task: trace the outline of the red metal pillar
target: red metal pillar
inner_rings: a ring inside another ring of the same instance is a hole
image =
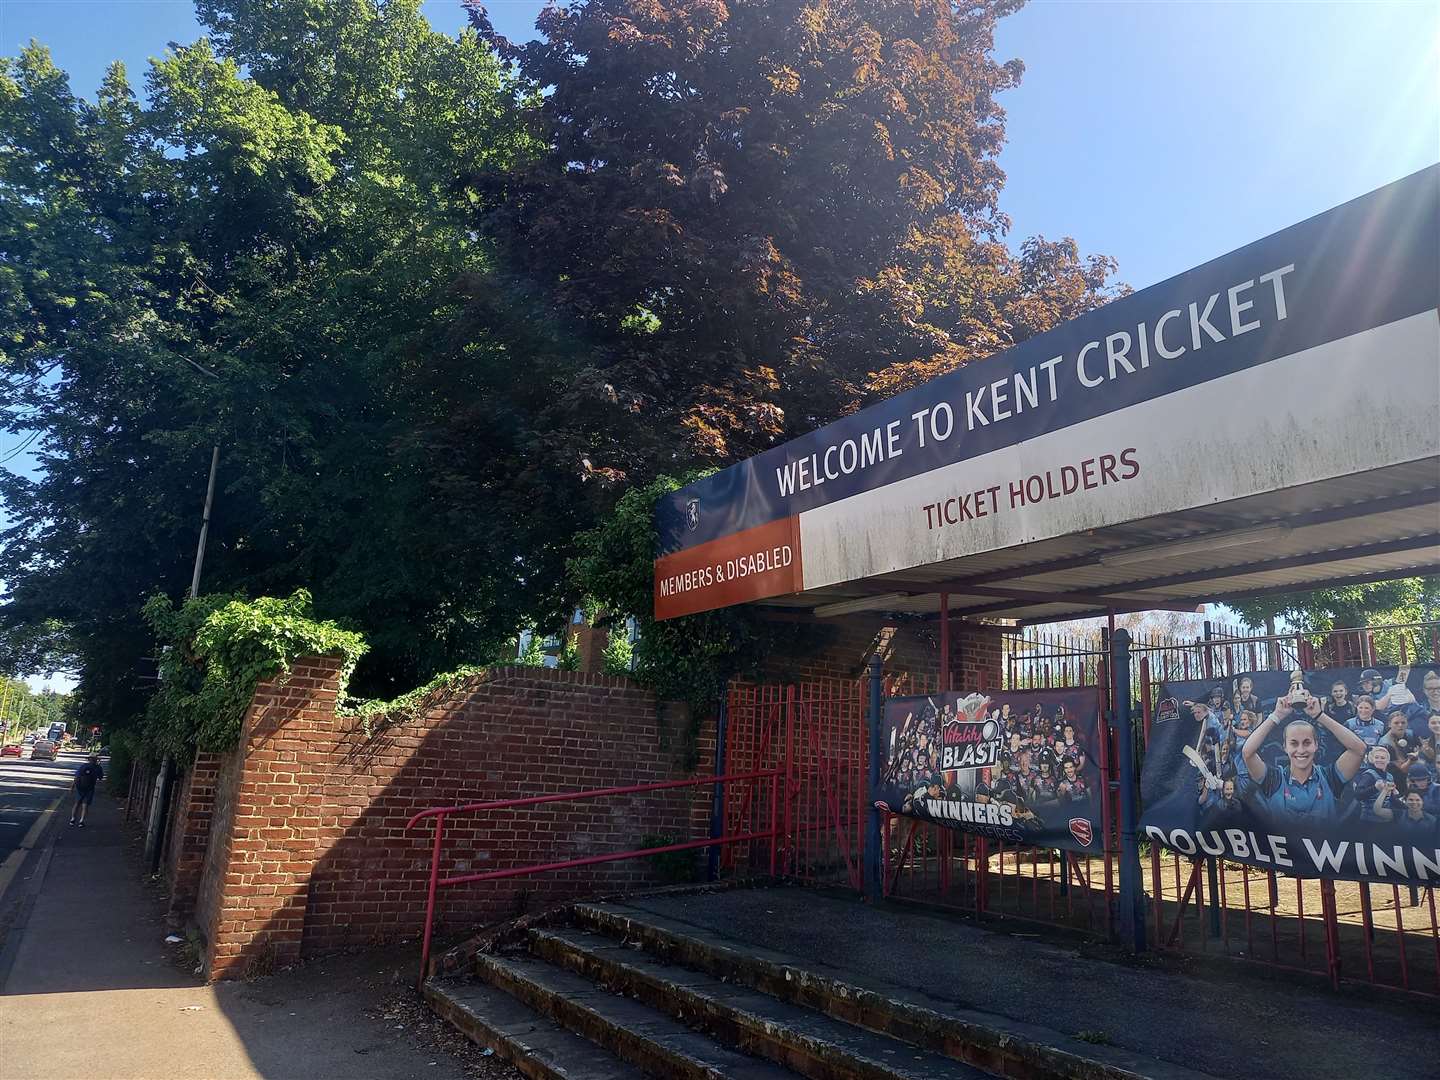
[[[440,814],[435,817],[435,829],[432,846],[432,854],[423,936],[421,961],[417,984],[422,989],[429,975],[429,968],[437,888],[438,882],[444,822],[444,814]]]

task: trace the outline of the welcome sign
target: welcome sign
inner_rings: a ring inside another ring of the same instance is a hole
[[[1440,455],[1433,400],[1414,388],[1433,387],[1440,357],[1440,177],[1438,165],[1092,312],[994,356],[880,403],[666,496],[656,506],[655,617],[665,618],[862,578]],[[1188,435],[1204,419],[1203,447]]]

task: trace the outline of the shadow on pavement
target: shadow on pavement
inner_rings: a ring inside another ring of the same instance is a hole
[[[0,1077],[51,1080],[104,1077],[108,1080],[351,1080],[400,1080],[413,1077],[498,1079],[519,1076],[497,1060],[481,1058],[478,1050],[421,1007],[412,994],[414,944],[337,957],[250,982],[205,986],[181,947],[167,944],[160,902],[143,883],[135,839],[127,833],[114,799],[99,792],[85,828],[70,828],[60,819],[38,887],[12,932],[13,962],[7,975],[0,968]],[[56,773],[57,782],[68,788],[70,768],[78,759]],[[44,1032],[44,1038],[14,1037],[19,1032]],[[68,802],[56,809],[68,816]]]

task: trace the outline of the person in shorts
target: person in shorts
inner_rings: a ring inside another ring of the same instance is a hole
[[[84,764],[76,770],[72,782],[72,789],[75,795],[75,805],[69,825],[83,828],[87,810],[93,799],[97,783],[104,777],[104,772],[99,763],[99,756],[92,753]]]

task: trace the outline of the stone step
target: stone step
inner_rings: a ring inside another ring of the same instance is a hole
[[[643,1071],[541,1015],[501,990],[473,980],[431,980],[424,985],[424,997],[431,1008],[474,1042],[488,1048],[532,1080],[643,1080]]]
[[[721,1045],[650,1005],[614,994],[579,975],[532,956],[510,957],[482,953],[475,957],[476,973],[487,983],[619,1058],[661,1080],[795,1080],[794,1074],[778,1066]]]
[[[702,972],[732,986],[741,986],[899,1040],[998,1075],[1021,1080],[1214,1080],[1202,1073],[1136,1054],[1123,1048],[1086,1043],[1057,1030],[966,1007],[913,989],[863,977],[731,939],[719,933],[622,904],[584,903],[573,906],[573,919],[581,927],[642,948],[652,957]]]
[[[537,956],[655,1009],[662,1010],[722,1042],[785,1066],[813,1080],[977,1080],[987,1075],[972,1066],[756,990],[730,984],[710,974],[674,966],[604,935],[580,929],[535,929],[529,934],[530,950]]]

